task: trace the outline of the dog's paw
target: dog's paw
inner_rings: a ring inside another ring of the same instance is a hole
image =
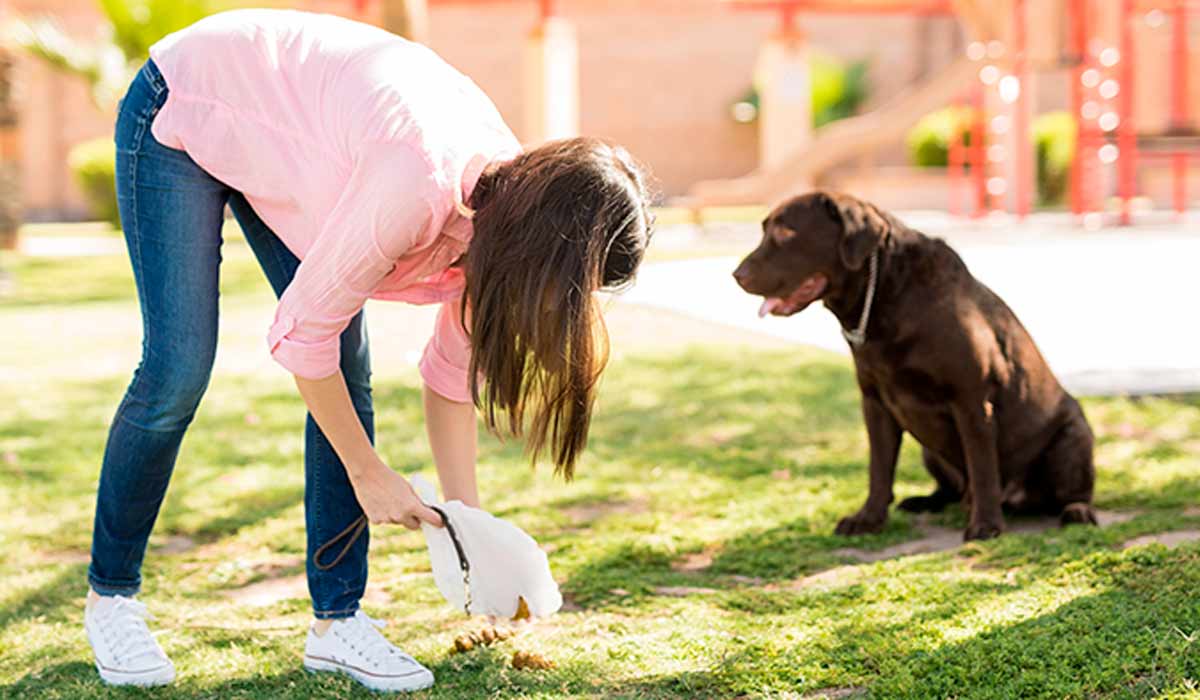
[[[911,513],[938,513],[943,511],[949,502],[936,493],[926,496],[916,496],[903,499],[897,506],[900,510]]]
[[[995,538],[1001,535],[1004,529],[1002,521],[983,521],[970,524],[964,532],[964,541],[986,540]]]
[[[886,519],[886,514],[877,514],[864,511],[860,511],[855,514],[844,518],[840,520],[835,530],[835,534],[846,536],[865,534],[876,534],[882,532]]]
[[[1096,514],[1091,504],[1080,502],[1069,504],[1064,508],[1060,516],[1060,523],[1063,527],[1069,524],[1082,524],[1099,525]]]

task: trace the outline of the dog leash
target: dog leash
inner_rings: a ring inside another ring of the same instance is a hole
[[[318,570],[329,571],[338,565],[345,557],[350,549],[367,529],[368,520],[365,514],[360,516],[347,527],[322,545],[313,555],[313,564]],[[470,616],[471,597],[470,576],[470,565],[457,532],[444,510],[437,506],[427,506],[439,515],[454,547],[462,573],[465,592],[464,611]],[[325,563],[321,562],[323,555],[344,539],[345,544],[332,561]]]

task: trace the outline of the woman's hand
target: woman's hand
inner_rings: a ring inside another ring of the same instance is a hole
[[[357,499],[371,523],[398,523],[410,529],[417,529],[423,521],[438,527],[442,525],[440,517],[421,502],[407,481],[380,460],[364,429],[352,403],[342,374],[338,372],[324,379],[314,380],[296,376],[296,384],[310,412],[344,464]]]
[[[442,524],[440,516],[422,502],[406,479],[385,465],[379,464],[350,477],[357,499],[371,524],[396,523],[412,530],[418,529],[422,521],[441,528]]]

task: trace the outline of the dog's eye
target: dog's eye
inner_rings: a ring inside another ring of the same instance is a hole
[[[797,235],[794,230],[781,226],[777,226],[772,229],[768,237],[771,241],[777,245],[783,245],[792,239]]]

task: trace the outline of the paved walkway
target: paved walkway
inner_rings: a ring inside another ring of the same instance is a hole
[[[1200,226],[1171,223],[1144,224],[1135,228],[1085,232],[1073,226],[1065,215],[1038,215],[1021,227],[1005,220],[966,224],[941,215],[913,213],[900,218],[929,234],[948,238],[977,277],[1006,299],[1034,337],[1053,368],[1071,390],[1081,394],[1168,393],[1200,391],[1200,324],[1196,307],[1200,300]],[[623,297],[628,302],[667,309],[708,321],[848,354],[834,317],[818,304],[788,319],[756,318],[760,299],[742,293],[730,276],[738,260],[734,256],[648,264],[639,275],[639,283]],[[757,226],[747,225],[735,230],[725,227],[714,235],[744,238],[747,253],[756,244]],[[665,245],[678,245],[692,235],[698,242],[705,234],[678,229],[663,231]]]

